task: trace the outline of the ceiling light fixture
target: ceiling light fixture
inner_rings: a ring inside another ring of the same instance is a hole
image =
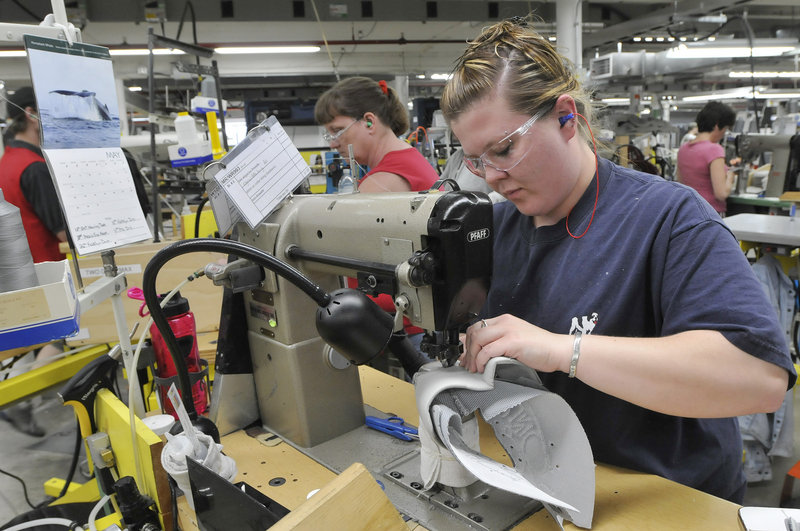
[[[25,50],[0,50],[0,57],[26,57],[26,54],[27,55]]]
[[[226,55],[241,54],[269,54],[292,53],[314,53],[319,52],[321,48],[318,46],[249,46],[251,47],[241,46],[236,47],[233,46],[229,47],[219,47],[214,49],[215,53]]]
[[[772,57],[779,56],[797,49],[798,44],[797,40],[789,39],[755,39],[752,49],[746,39],[731,39],[724,41],[716,41],[711,45],[707,43],[699,43],[681,44],[668,50],[665,55],[669,58],[726,58],[749,57],[752,53],[752,57]]]
[[[729,73],[729,78],[749,78],[753,77],[758,78],[777,78],[796,79],[800,79],[800,71],[780,71],[782,72],[774,71],[771,72],[767,71],[759,72],[739,71],[733,71]]]
[[[109,54],[112,56],[144,56],[149,55],[149,50],[146,48],[118,48],[114,49],[109,49]],[[163,48],[153,48],[153,55],[181,55],[185,53],[180,50]]]
[[[800,99],[800,90],[792,91],[776,91],[770,92],[768,88],[764,87],[756,87],[755,93],[750,87],[742,87],[740,88],[724,91],[718,91],[711,93],[688,96],[682,98],[682,102],[696,102],[716,100],[751,99],[773,99],[777,100],[794,99]]]

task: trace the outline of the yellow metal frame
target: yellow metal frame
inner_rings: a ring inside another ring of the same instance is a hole
[[[0,382],[0,408],[23,398],[34,395],[62,382],[66,381],[92,360],[107,353],[109,349],[108,345],[102,344],[68,356]]]

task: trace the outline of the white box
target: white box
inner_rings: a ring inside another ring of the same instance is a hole
[[[42,262],[35,265],[39,286],[8,292],[0,293],[0,350],[6,350],[49,342],[75,334],[79,328],[79,308],[68,261],[64,260],[57,262]]]
[[[192,112],[199,113],[214,112],[219,113],[219,106],[216,98],[210,98],[202,96],[196,96],[191,99],[190,106]],[[223,99],[222,102],[222,108],[224,113],[227,114],[227,101]]]
[[[172,145],[167,147],[172,167],[180,167],[200,165],[213,160],[210,143],[206,141],[194,144],[184,145]]]

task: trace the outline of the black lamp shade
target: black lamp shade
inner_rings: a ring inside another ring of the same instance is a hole
[[[394,320],[392,316],[383,310],[360,290],[344,288],[330,293],[331,299],[328,305],[317,309],[316,326],[321,338],[342,355],[356,365],[365,364],[383,351],[392,336]]]

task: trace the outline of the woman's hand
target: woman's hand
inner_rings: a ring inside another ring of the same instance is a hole
[[[488,361],[493,357],[503,356],[515,359],[534,369],[546,372],[560,370],[567,373],[571,356],[573,336],[558,334],[553,334],[514,316],[506,314],[497,317],[479,321],[468,328],[464,338],[465,352],[459,359],[460,364],[471,372],[483,372]]]

